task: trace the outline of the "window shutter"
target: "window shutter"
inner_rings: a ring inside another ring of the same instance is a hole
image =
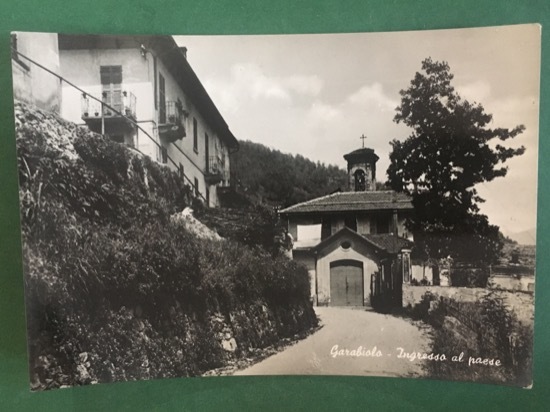
[[[122,84],[122,66],[101,66],[100,69],[101,84],[105,85],[114,84]]]

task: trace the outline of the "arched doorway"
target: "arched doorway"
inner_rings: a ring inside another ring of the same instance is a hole
[[[330,306],[364,306],[364,286],[363,263],[355,260],[339,260],[330,263]]]

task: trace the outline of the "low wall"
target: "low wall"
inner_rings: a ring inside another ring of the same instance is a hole
[[[523,276],[511,276],[507,274],[496,274],[490,276],[488,286],[491,288],[498,289],[502,289],[514,291],[516,290],[521,291],[525,291],[534,292],[535,277],[531,275]]]
[[[403,307],[413,306],[417,304],[421,301],[423,295],[429,292],[439,297],[444,297],[453,299],[459,302],[474,302],[480,300],[491,292],[503,299],[505,304],[513,310],[521,322],[528,323],[533,322],[534,312],[534,296],[532,292],[496,290],[481,288],[451,287],[449,286],[414,286],[403,284]]]
[[[403,287],[403,307],[412,306],[419,303],[422,297],[425,293],[429,292],[439,297],[445,297],[465,302],[471,302],[479,300],[489,292],[487,289],[481,288],[451,287],[449,286],[415,286],[404,284]]]
[[[433,266],[425,264],[417,261],[413,261],[411,267],[411,280],[416,281],[419,285],[423,281],[428,281],[430,285],[434,282],[433,278],[434,274],[434,270]],[[441,266],[439,276],[439,286],[448,286],[450,282],[449,281],[449,270]]]

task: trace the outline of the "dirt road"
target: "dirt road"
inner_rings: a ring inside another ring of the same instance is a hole
[[[414,324],[408,320],[389,315],[385,315],[362,309],[334,308],[315,308],[323,327],[311,336],[264,360],[234,374],[239,375],[267,375],[296,374],[339,375],[420,376],[424,374],[422,367],[423,361],[414,358],[413,352],[430,353],[429,329]]]

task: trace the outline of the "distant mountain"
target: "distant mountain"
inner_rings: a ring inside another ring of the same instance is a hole
[[[507,236],[521,245],[536,245],[536,228],[533,228],[519,232],[510,232],[506,233]]]
[[[259,144],[248,141],[240,141],[240,149],[231,157],[232,179],[237,181],[240,189],[251,197],[264,203],[283,207],[331,193],[340,189],[344,190],[347,185],[347,172],[335,166],[312,161],[303,156],[286,154]]]

